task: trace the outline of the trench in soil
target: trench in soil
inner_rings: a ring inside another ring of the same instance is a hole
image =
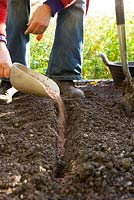
[[[54,174],[57,179],[61,178],[61,180],[67,175],[71,172],[76,170],[76,166],[79,162],[79,160],[83,160],[87,157],[88,151],[86,151],[86,140],[90,139],[89,134],[89,130],[91,130],[91,128],[89,128],[90,120],[95,124],[96,123],[97,115],[98,115],[97,110],[97,106],[99,111],[101,105],[109,93],[109,92],[104,93],[101,95],[99,91],[100,100],[99,105],[97,105],[98,103],[98,96],[96,92],[96,87],[94,87],[90,90],[85,90],[86,97],[90,98],[91,102],[92,100],[91,106],[95,105],[93,106],[91,110],[90,105],[88,106],[90,103],[83,99],[72,99],[74,100],[64,99],[63,101],[65,108],[64,107],[65,121],[65,129],[64,138],[65,142],[64,149],[64,155],[60,156],[59,154],[59,160],[57,164],[56,169]],[[118,105],[125,115],[122,105],[121,99],[122,91],[119,91],[120,86],[115,86],[112,81],[105,81],[104,84],[104,91],[105,89],[105,85],[106,87],[112,83],[112,86],[116,88],[114,92],[118,91],[117,98],[117,102],[112,102],[115,107],[115,110]],[[79,87],[85,85],[92,84],[92,80],[91,82],[86,81],[88,82],[79,82],[75,85],[78,85]],[[99,134],[99,126],[94,125],[97,129],[97,134]],[[108,103],[109,102],[106,102],[106,108]],[[111,94],[111,98],[113,96],[112,92]],[[107,115],[104,117],[108,117]],[[103,112],[103,108],[102,111],[100,112]],[[92,116],[90,115],[95,114]],[[96,99],[97,101],[94,100]],[[78,162],[77,164],[75,163]],[[106,100],[107,101],[107,97]]]

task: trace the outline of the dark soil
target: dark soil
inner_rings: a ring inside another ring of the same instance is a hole
[[[123,87],[115,87],[112,82],[101,82],[97,83],[87,83],[77,84],[85,91],[86,99],[67,99],[63,98],[65,106],[66,127],[65,128],[65,150],[63,158],[58,148],[58,112],[57,107],[52,99],[23,94],[14,98],[12,103],[8,105],[0,105],[0,200],[17,200],[21,199],[28,200],[134,200],[134,118],[126,116],[121,104]]]

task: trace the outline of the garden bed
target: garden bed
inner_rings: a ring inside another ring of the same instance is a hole
[[[77,83],[78,87],[85,91],[86,99],[67,99],[62,97],[65,105],[65,115],[66,119],[65,134],[65,151],[62,158],[57,147],[58,123],[58,111],[55,104],[51,99],[24,94],[14,98],[12,103],[8,105],[0,105],[0,196],[0,200],[16,200],[20,199],[31,200],[117,200],[134,200],[134,118],[127,118],[121,104],[123,87],[115,87],[112,81],[101,81],[99,82],[91,82]]]

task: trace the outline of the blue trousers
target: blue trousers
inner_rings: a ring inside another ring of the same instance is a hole
[[[12,62],[18,62],[23,64],[29,66],[29,55],[30,51],[29,44],[29,35],[27,36],[24,35],[24,31],[26,30],[30,12],[30,1],[28,0],[8,0],[8,7],[7,26],[7,46],[11,56]]]
[[[83,57],[84,31],[84,21],[86,5],[86,0],[77,0],[76,3],[63,10],[58,13],[55,34],[54,41],[48,64],[46,75],[54,80],[81,80],[82,78],[81,72],[82,68]],[[30,0],[8,0],[9,4],[7,22],[7,45],[12,58],[12,62],[18,62],[23,64],[29,67],[29,57],[30,53],[29,44],[29,36],[24,36],[24,31],[26,30],[30,12]]]

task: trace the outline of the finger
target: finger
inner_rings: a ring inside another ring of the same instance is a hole
[[[27,30],[23,33],[26,35],[30,34],[29,33],[28,29],[25,29]]]
[[[2,68],[0,65],[0,78],[3,78],[4,74],[3,66]]]
[[[24,33],[26,35],[30,33],[33,33],[35,26],[32,24],[34,23],[30,24]]]
[[[31,32],[30,31],[28,27],[24,33],[26,35],[27,35]]]
[[[4,76],[5,78],[9,78],[10,76],[10,68],[4,68]]]
[[[41,34],[45,31],[43,26],[41,29],[41,27],[35,26],[31,24],[27,29],[25,32],[26,35],[30,33],[35,34]]]
[[[31,28],[32,24],[31,26],[31,20],[30,20],[27,25],[28,26],[24,33],[26,35],[32,32],[30,32]]]
[[[26,35],[30,33],[33,33],[29,31],[29,27],[34,26],[35,26],[34,23],[34,13],[31,18],[30,18],[28,23],[27,24],[28,27],[24,33]]]
[[[35,28],[34,29],[32,32],[32,33],[38,35],[36,34],[40,34],[44,33],[44,29],[38,28],[39,27]]]
[[[28,21],[27,25],[28,27],[31,23],[33,19],[33,18],[32,16],[29,20],[29,23]]]
[[[28,21],[27,26],[29,26],[34,19],[35,14],[33,13],[29,20],[29,23]]]

